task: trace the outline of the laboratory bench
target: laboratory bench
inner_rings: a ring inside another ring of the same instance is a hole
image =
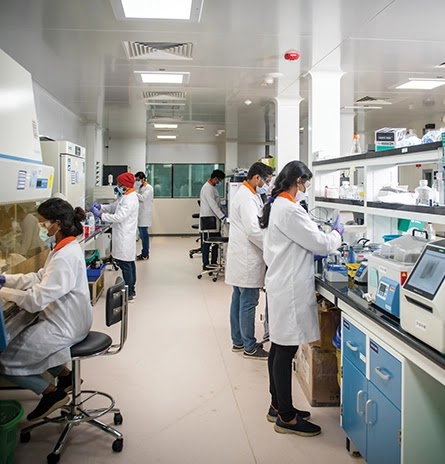
[[[409,334],[401,328],[398,320],[362,298],[367,289],[365,285],[327,282],[321,275],[316,275],[316,288],[319,293],[338,307],[342,312],[342,350],[341,363],[342,379],[341,424],[348,437],[348,445],[352,441],[351,450],[358,449],[368,464],[416,464],[423,462],[430,464],[443,464],[445,457],[445,356]]]

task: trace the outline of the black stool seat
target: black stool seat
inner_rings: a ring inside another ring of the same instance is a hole
[[[193,213],[192,216],[192,218],[197,219],[201,216],[200,215],[199,213]]]
[[[75,345],[71,347],[71,358],[86,356],[91,356],[102,352],[108,348],[112,345],[112,339],[107,335],[103,333],[99,332],[91,331],[85,339]]]
[[[211,237],[207,239],[206,242],[211,243],[228,243],[229,239],[229,237]]]
[[[199,224],[193,224],[191,227],[194,229],[199,229]]]

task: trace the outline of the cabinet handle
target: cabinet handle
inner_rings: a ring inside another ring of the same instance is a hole
[[[391,377],[391,375],[389,374],[384,374],[381,369],[382,368],[377,367],[376,366],[375,371],[380,378],[386,381],[389,381]]]
[[[354,352],[357,352],[359,348],[350,343],[350,341],[347,341],[346,344],[349,349]]]
[[[369,412],[370,412],[369,409],[373,402],[375,401],[371,400],[369,400],[366,402],[365,411],[365,423],[372,426],[373,425],[376,423],[371,420],[369,420],[370,415]]]
[[[361,390],[360,389],[357,393],[357,399],[356,410],[359,416],[364,416],[364,412],[362,411],[360,407],[361,405],[361,400],[363,396],[365,393],[365,391]]]

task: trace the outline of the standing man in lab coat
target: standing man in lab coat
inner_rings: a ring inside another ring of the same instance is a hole
[[[221,203],[219,194],[216,186],[220,184],[225,179],[225,173],[221,170],[217,169],[212,172],[210,178],[202,187],[200,193],[200,217],[204,217],[213,216],[220,220],[224,219],[225,215],[221,208]],[[209,270],[209,260],[210,244],[202,242],[202,258],[203,270]],[[212,247],[211,260],[210,264],[215,265],[217,264],[218,252],[218,247]],[[221,234],[216,231],[215,233],[211,233],[210,236],[216,236]]]
[[[142,243],[141,254],[137,256],[137,260],[149,260],[149,228],[152,224],[153,194],[153,187],[147,183],[145,172],[140,171],[135,174],[135,182],[134,186],[139,203],[138,224],[139,233]]]
[[[260,195],[264,186],[269,182],[273,173],[272,168],[260,162],[256,162],[250,167],[247,178],[237,192],[232,202],[230,212],[230,226],[225,279],[226,284],[233,286],[232,300],[230,310],[231,337],[233,343],[232,352],[242,352],[245,358],[261,360],[267,360],[268,354],[257,341],[255,337],[255,313],[259,298],[260,287],[263,287],[266,269],[263,257],[263,233],[259,225],[259,217],[262,213],[263,201]]]
[[[127,172],[116,177],[117,185],[116,189],[118,197],[116,201],[108,205],[100,205],[96,203],[91,206],[91,211],[96,217],[100,217],[102,221],[112,224],[112,255],[116,263],[122,271],[123,278],[129,290],[128,302],[133,302],[136,296],[135,290],[136,276],[136,268],[135,264],[136,252],[136,239],[139,203],[134,187],[135,179],[133,173]]]

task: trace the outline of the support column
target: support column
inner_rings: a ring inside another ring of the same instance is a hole
[[[225,170],[227,175],[230,175],[235,168],[239,167],[238,164],[238,106],[231,104],[226,105],[225,124],[226,135],[225,150],[225,156],[224,160],[225,164]]]
[[[226,141],[225,146],[225,170],[227,174],[231,173],[238,165],[238,141]]]
[[[87,203],[91,202],[94,187],[102,185],[103,154],[103,129],[93,122],[86,125],[86,199]]]

